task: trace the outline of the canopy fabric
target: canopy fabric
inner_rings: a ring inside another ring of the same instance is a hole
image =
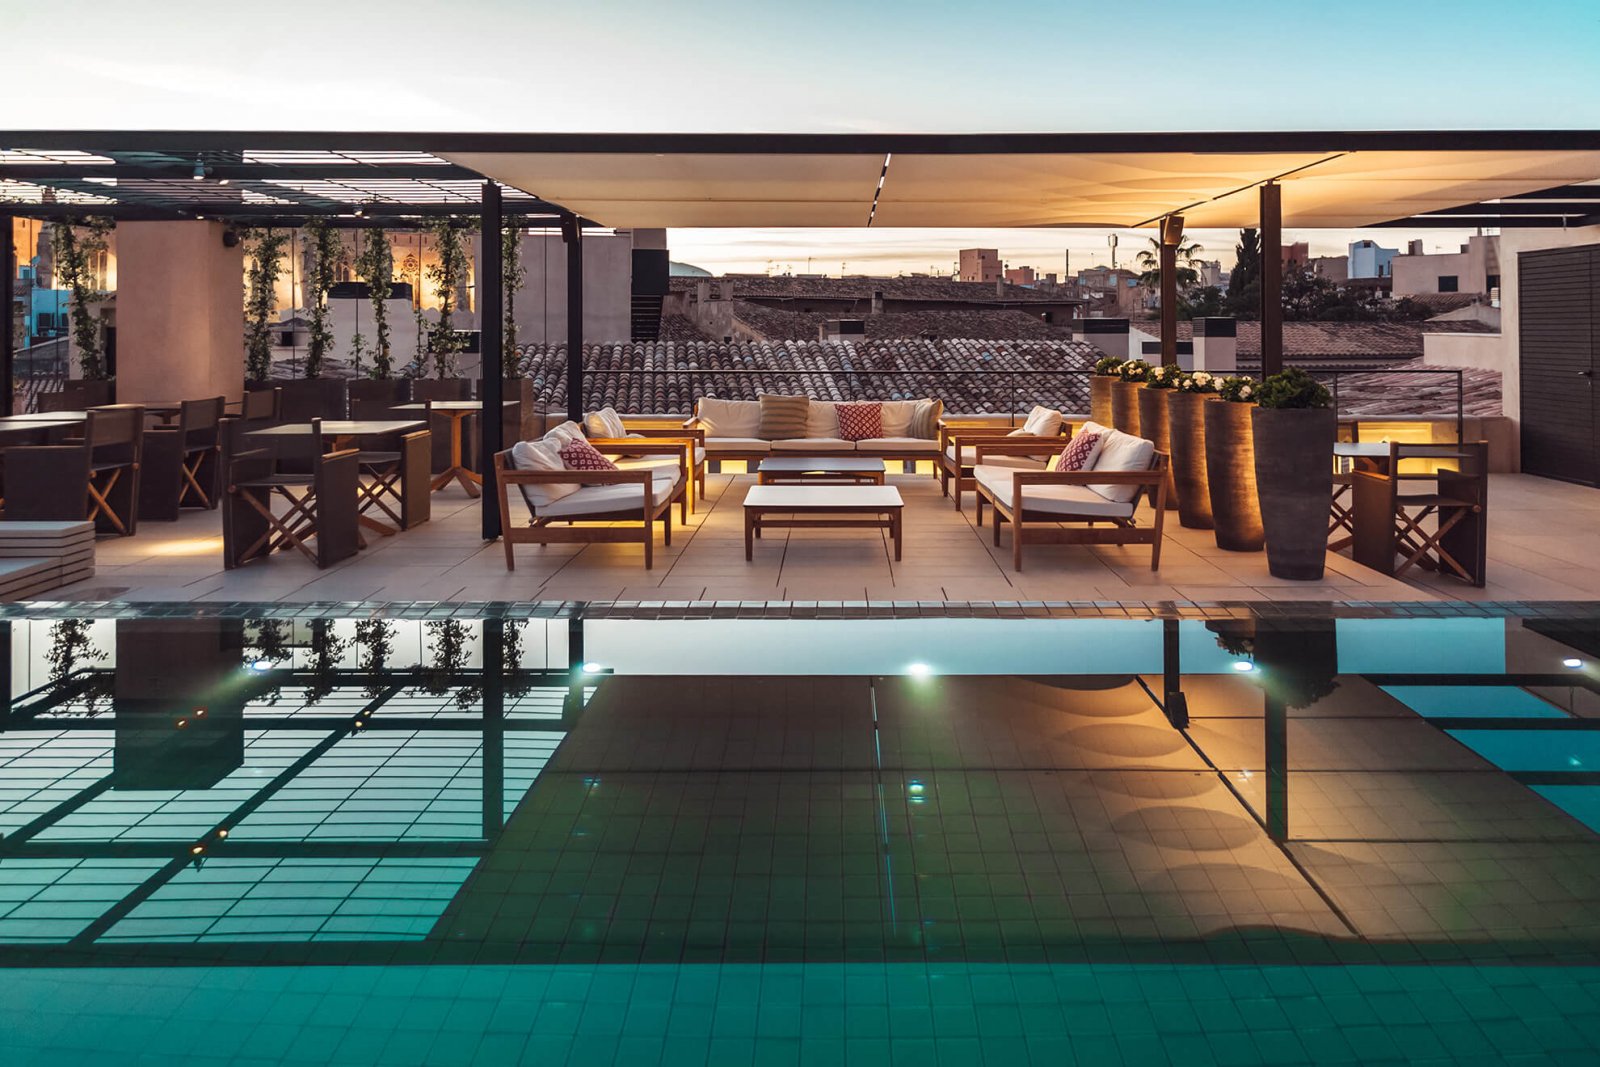
[[[1258,185],[1275,178],[1282,184],[1283,225],[1299,228],[1356,228],[1570,184],[1600,180],[1600,151],[1544,148],[1508,151],[1480,150],[1251,151],[1005,152],[679,152],[445,151],[444,158],[608,227],[1132,227],[1147,225],[1167,214],[1183,213],[1190,227],[1238,228],[1258,223]]]

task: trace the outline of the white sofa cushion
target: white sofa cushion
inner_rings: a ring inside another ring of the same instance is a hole
[[[1151,441],[1113,429],[1106,432],[1097,458],[1092,468],[1096,471],[1148,471],[1156,448]],[[1141,487],[1134,485],[1114,485],[1102,484],[1089,487],[1108,499],[1131,504]]]
[[[713,436],[723,438],[758,438],[761,419],[761,406],[759,401],[729,400],[707,397],[699,399],[696,415],[705,426],[708,437]]]
[[[1027,456],[985,455],[986,465],[1024,469],[1043,469],[1044,455],[1036,457]],[[969,467],[976,463],[977,451],[976,446],[966,446],[961,449],[961,465]],[[956,445],[951,445],[945,449],[945,455],[954,460]]]
[[[1046,437],[1053,437],[1059,435],[1063,421],[1061,411],[1037,405],[1030,412],[1020,430],[1021,434]]]
[[[884,401],[881,405],[881,436],[885,438],[906,437],[910,436],[910,427],[917,410],[920,400],[906,400],[902,401]]]
[[[885,436],[885,437],[865,439],[854,443],[859,451],[866,452],[911,453],[929,455],[937,455],[937,440],[905,436]]]
[[[754,437],[715,437],[707,436],[705,440],[705,452],[712,454],[721,452],[750,453],[765,453],[771,450],[773,442]]]
[[[772,452],[803,452],[836,451],[848,452],[855,451],[858,443],[840,438],[809,438],[783,439],[772,441]]]
[[[835,438],[839,436],[837,402],[812,400],[808,409],[806,438]]]
[[[596,438],[620,438],[629,436],[620,414],[612,407],[608,406],[597,411],[586,414],[584,424],[588,436]]]
[[[679,457],[675,454],[665,454],[657,454],[626,457],[622,456],[612,456],[613,461],[621,469],[629,469],[630,465],[638,466],[655,465],[663,462],[676,464]],[[694,451],[694,456],[690,463],[693,467],[705,461],[706,452],[704,446],[696,445]]]
[[[643,486],[635,483],[586,486],[538,511],[539,518],[576,518],[588,515],[603,515],[611,512],[640,511],[643,505]],[[679,471],[675,465],[669,468],[655,469],[652,480],[654,499],[657,504],[670,495],[677,486]]]
[[[1132,503],[1111,500],[1087,486],[1069,485],[1036,485],[1025,487],[1023,501],[1024,510],[1063,515],[1067,517],[1121,518],[1132,517],[1134,510]],[[974,478],[978,484],[990,490],[995,497],[1009,506],[1013,498],[1013,476],[1018,472],[1014,469],[985,464],[974,467]]]
[[[514,469],[532,471],[562,472],[566,469],[559,455],[559,445],[553,442],[547,433],[545,438],[533,442],[523,441],[512,446],[511,456]],[[522,484],[518,486],[528,507],[535,512],[577,492],[581,486],[575,477],[571,483]]]

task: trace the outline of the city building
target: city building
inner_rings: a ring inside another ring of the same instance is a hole
[[[1002,265],[997,249],[972,248],[959,250],[957,279],[964,282],[992,283],[1002,278]]]
[[[1398,297],[1426,294],[1464,293],[1490,295],[1500,288],[1500,239],[1498,235],[1472,237],[1455,252],[1426,254],[1420,240],[1412,241],[1406,254],[1397,256],[1392,260],[1393,294]]]
[[[1353,281],[1361,279],[1386,279],[1391,277],[1391,263],[1398,254],[1398,250],[1381,247],[1374,241],[1365,239],[1350,243],[1348,255],[1347,280]]]

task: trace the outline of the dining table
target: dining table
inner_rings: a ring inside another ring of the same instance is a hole
[[[448,468],[433,478],[432,489],[436,492],[450,485],[452,481],[458,482],[470,497],[478,497],[482,480],[481,474],[467,468],[465,462],[464,427],[468,417],[483,412],[484,404],[477,400],[439,400],[424,402],[413,402],[394,406],[393,411],[426,411],[442,415],[450,419],[450,458]],[[502,409],[520,405],[519,400],[502,401]]]

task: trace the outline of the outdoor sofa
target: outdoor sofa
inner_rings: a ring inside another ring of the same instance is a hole
[[[706,456],[717,471],[721,461],[742,460],[751,466],[770,456],[862,457],[909,461],[937,459],[939,448],[939,423],[943,413],[942,402],[934,398],[878,401],[825,401],[801,397],[773,396],[758,400],[732,400],[708,397],[697,399],[693,415],[684,425],[684,429],[702,431]],[[858,440],[841,431],[839,408],[879,403],[881,432]],[[776,421],[770,416],[781,400],[788,415],[803,406],[803,415],[799,421],[791,418],[781,435],[773,432]]]

